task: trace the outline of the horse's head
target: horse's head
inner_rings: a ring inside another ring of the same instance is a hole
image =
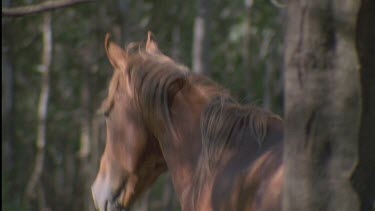
[[[115,44],[109,41],[109,35],[107,35],[105,41],[105,46],[108,58],[114,69],[112,80],[110,84],[108,99],[104,103],[102,108],[106,114],[107,136],[105,149],[101,159],[100,168],[95,181],[92,186],[92,193],[97,209],[101,211],[124,209],[128,208],[144,190],[152,184],[160,174],[166,170],[166,165],[159,146],[158,142],[148,129],[141,115],[141,110],[134,101],[134,93],[131,89],[129,74],[127,74],[129,61],[130,57],[128,53]],[[145,49],[147,53],[158,53],[157,45],[149,33]]]

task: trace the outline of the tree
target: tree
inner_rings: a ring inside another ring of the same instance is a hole
[[[37,154],[35,160],[34,169],[26,188],[26,197],[31,201],[37,199],[39,208],[39,210],[43,210],[47,207],[43,185],[40,181],[41,176],[43,171],[45,160],[45,154],[47,124],[47,116],[49,100],[50,92],[50,70],[52,59],[52,49],[53,43],[52,38],[52,34],[51,13],[45,13],[43,17],[43,24],[42,28],[43,38],[43,44],[42,63],[40,67],[40,71],[42,75],[41,84],[41,90],[39,99],[38,110],[37,135],[36,142]],[[38,194],[35,197],[35,192]]]
[[[251,43],[251,24],[252,20],[251,13],[252,12],[253,0],[246,0],[244,5],[246,10],[245,14],[244,33],[242,52],[243,56],[243,70],[245,81],[246,89],[248,90],[248,94],[250,97],[250,99],[254,97],[254,93],[252,92],[256,91],[253,88],[254,84],[252,79],[254,74],[252,74],[251,61],[251,54],[250,52],[252,48]]]
[[[193,53],[193,65],[192,70],[197,73],[201,73],[208,74],[208,66],[209,58],[208,56],[209,38],[211,35],[209,34],[210,16],[210,0],[197,0],[197,8],[194,26],[194,30]]]
[[[358,18],[356,30],[356,42],[359,56],[361,77],[362,95],[362,106],[361,123],[359,141],[359,161],[355,172],[352,179],[354,187],[360,196],[361,206],[361,210],[364,211],[374,209],[375,191],[375,183],[372,181],[375,176],[375,154],[373,153],[375,150],[375,131],[373,127],[375,124],[375,88],[374,84],[375,80],[375,39],[375,29],[372,25],[375,18],[375,1],[367,0],[362,0],[360,9],[358,14]]]
[[[330,211],[337,210],[358,211],[359,204],[357,196],[350,183],[350,178],[354,171],[358,157],[357,151],[361,109],[361,95],[359,63],[355,46],[355,27],[359,5],[359,1],[345,0],[339,2],[331,0],[310,0],[304,1],[290,0],[288,4],[288,23],[286,36],[285,65],[285,108],[286,130],[284,151],[285,175],[283,206],[284,210],[325,210]]]
[[[11,52],[8,46],[6,46],[2,54],[2,115],[2,123],[3,127],[2,140],[2,171],[5,172],[11,171],[13,164],[13,151],[14,127],[14,123],[13,119],[14,113],[14,80],[13,65],[11,61]]]

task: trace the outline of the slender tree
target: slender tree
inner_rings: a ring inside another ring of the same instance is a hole
[[[210,26],[210,9],[211,5],[209,0],[197,0],[197,7],[195,19],[194,24],[194,30],[193,53],[193,64],[192,70],[197,73],[203,73],[209,75],[208,65],[209,61],[208,51],[210,40],[209,28]]]
[[[39,209],[42,210],[46,207],[43,190],[43,185],[40,180],[43,171],[45,159],[46,134],[47,130],[47,115],[50,91],[50,68],[52,60],[52,48],[53,44],[52,38],[51,15],[50,13],[45,13],[43,19],[42,31],[43,37],[43,42],[42,63],[40,67],[41,74],[42,78],[41,83],[41,90],[39,100],[37,116],[38,115],[37,131],[36,144],[37,152],[33,172],[29,181],[26,188],[26,197],[30,200],[34,200],[36,194],[39,202]]]
[[[14,78],[13,65],[11,61],[11,53],[9,47],[5,47],[5,51],[3,51],[2,58],[2,94],[2,123],[3,127],[2,140],[2,171],[8,173],[10,172],[13,166],[13,155],[14,121],[13,122],[14,114]]]
[[[12,33],[10,32],[9,27],[12,24],[10,20],[2,19],[2,29],[6,28],[9,30],[2,30],[2,173],[3,171],[2,177],[5,178],[12,174],[14,163],[14,122],[15,114],[14,110],[15,100],[15,91],[14,87],[15,81],[14,72],[14,68],[12,56],[12,49],[9,43],[9,39]],[[3,6],[10,7],[11,1],[9,0],[7,1],[3,1]],[[12,189],[13,184],[9,184],[9,189]]]
[[[81,71],[82,71],[82,75],[81,100],[81,114],[80,121],[81,125],[80,148],[78,153],[79,161],[79,178],[81,185],[79,186],[80,192],[80,196],[78,201],[77,199],[77,204],[80,204],[79,209],[84,210],[88,210],[89,203],[92,203],[90,199],[91,195],[90,188],[91,184],[88,178],[90,178],[90,173],[89,156],[91,153],[91,146],[90,142],[91,138],[90,124],[91,120],[90,105],[90,92],[89,75],[90,61],[84,61],[85,64]]]
[[[251,53],[250,53],[252,48],[251,43],[252,20],[252,14],[253,0],[245,0],[244,5],[245,3],[245,21],[244,34],[242,50],[243,70],[245,80],[244,87],[248,94],[249,102],[254,96],[254,84],[252,80],[253,78],[253,71],[254,71],[251,67]]]

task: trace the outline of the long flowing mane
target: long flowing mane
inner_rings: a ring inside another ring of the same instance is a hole
[[[148,124],[152,123],[157,124],[165,124],[172,134],[174,130],[171,120],[170,108],[172,99],[177,92],[185,86],[195,86],[204,92],[209,93],[211,99],[201,116],[201,135],[202,147],[200,156],[193,180],[192,199],[193,207],[197,199],[198,199],[206,178],[211,174],[211,170],[215,167],[220,160],[223,153],[226,149],[239,150],[244,146],[233,141],[234,138],[242,137],[250,133],[260,148],[267,133],[267,121],[269,117],[279,117],[267,111],[255,106],[247,106],[241,105],[231,97],[229,93],[214,82],[204,76],[192,74],[186,67],[177,63],[161,54],[160,55],[146,52],[142,44],[131,44],[126,49],[128,53],[127,64],[126,70],[120,71],[115,71],[110,83],[107,99],[104,101],[100,110],[105,113],[109,111],[113,105],[115,100],[115,94],[118,90],[121,83],[128,83],[131,93],[134,98],[133,105],[141,111],[143,120]]]

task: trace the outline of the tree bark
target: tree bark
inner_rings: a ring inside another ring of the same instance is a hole
[[[209,37],[212,35],[209,35],[210,19],[210,4],[209,0],[197,0],[197,13],[195,18],[194,27],[193,53],[193,72],[209,75],[209,69],[208,71],[209,63],[209,59],[208,50],[210,41]]]
[[[38,108],[38,113],[37,134],[36,145],[37,151],[34,169],[30,179],[27,185],[26,192],[26,197],[30,200],[34,200],[36,190],[36,186],[39,186],[40,193],[44,193],[42,185],[40,182],[40,178],[43,171],[45,153],[46,137],[47,124],[46,124],[48,108],[48,104],[50,88],[50,82],[49,75],[52,58],[52,36],[51,17],[51,13],[45,13],[42,26],[43,34],[43,42],[42,63],[40,71],[42,75],[41,84],[41,89]],[[45,207],[45,205],[38,205],[41,207]],[[43,198],[43,200],[39,199],[39,201],[45,201]]]
[[[375,122],[375,88],[374,84],[375,80],[375,29],[373,26],[375,18],[375,1],[371,0],[362,0],[360,9],[358,15],[358,19],[356,31],[356,42],[359,56],[361,71],[362,99],[363,102],[362,107],[361,123],[359,141],[359,162],[352,179],[353,185],[360,196],[361,206],[361,211],[375,210],[375,184],[373,180],[375,177],[375,132],[374,128]]]
[[[359,3],[359,1],[347,0],[338,1],[332,0],[307,0],[303,1],[291,0],[288,3],[288,23],[286,36],[285,65],[285,98],[286,132],[284,146],[285,177],[283,200],[283,211],[300,210],[311,211],[315,210],[340,211],[354,211],[359,209],[358,198],[351,186],[350,179],[356,165],[358,157],[358,142],[361,108],[359,67],[354,41],[354,32]]]

